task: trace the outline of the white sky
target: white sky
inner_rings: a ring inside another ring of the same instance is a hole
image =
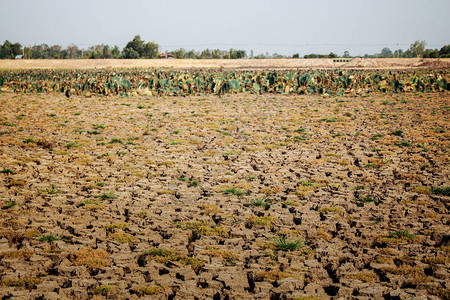
[[[428,48],[439,49],[450,42],[450,0],[306,0],[230,0],[224,1],[202,0],[120,0],[0,0],[0,43],[6,40],[28,46],[45,43],[49,45],[58,44],[64,46],[74,43],[83,49],[98,44],[117,45],[122,48],[138,33],[144,41],[157,42],[163,51],[179,48],[202,50],[207,48],[236,49],[253,50],[255,55],[268,52],[287,55],[316,53],[327,54],[332,51],[341,55],[347,49],[352,56],[377,53],[387,46],[393,51],[399,48],[406,50],[415,40],[425,40]]]

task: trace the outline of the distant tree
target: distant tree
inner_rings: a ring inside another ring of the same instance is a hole
[[[208,48],[204,50],[200,53],[200,58],[204,59],[208,59],[211,58],[211,52]]]
[[[392,52],[389,48],[386,47],[381,50],[381,54],[380,57],[384,58],[388,58],[393,57],[393,53]]]
[[[247,55],[245,50],[236,50],[236,55],[237,59],[247,58],[246,57]]]
[[[400,58],[404,57],[404,53],[402,49],[397,49],[399,50],[395,50],[394,53],[394,57]]]
[[[295,53],[297,54],[293,54],[292,58],[299,58],[299,53]]]
[[[66,48],[68,54],[68,58],[72,59],[79,58],[77,57],[81,56],[81,52],[76,45],[72,44]]]
[[[344,51],[344,53],[343,57],[345,58],[349,58],[350,56],[348,51]]]
[[[1,59],[9,59],[14,58],[13,55],[13,44],[6,40],[3,44],[3,45],[1,49],[0,56]]]
[[[254,57],[254,53],[252,49],[250,52],[250,57],[248,58],[253,59]]]
[[[119,49],[117,45],[113,47],[111,51],[112,58],[116,59],[120,57],[120,53],[121,54]]]
[[[123,58],[128,59],[136,59],[140,57],[138,52],[132,48],[126,47],[125,47],[123,51]]]
[[[446,58],[450,58],[450,44],[443,46],[439,51],[439,57]]]
[[[439,56],[439,50],[437,49],[434,50],[430,49],[425,49],[424,53],[423,54],[423,58],[438,58]]]
[[[16,43],[12,45],[13,56],[15,57],[15,56],[23,54],[22,53],[22,47],[20,43]]]
[[[212,50],[212,51],[211,55],[213,59],[220,59],[222,56],[221,51],[219,49],[216,49]]]
[[[422,57],[424,53],[425,49],[426,43],[425,41],[420,41],[418,40],[411,44],[409,49],[411,54],[411,57]]]
[[[338,56],[332,52],[331,51],[329,55],[328,53],[328,58],[337,58]]]
[[[145,43],[138,34],[133,39],[132,41],[128,42],[125,48],[124,49],[124,58],[156,58],[158,55],[158,51],[159,45],[155,43],[151,42]]]
[[[144,44],[142,52],[140,55],[143,58],[157,58],[158,56],[158,51],[159,45],[155,43],[151,42],[147,42],[149,43]]]

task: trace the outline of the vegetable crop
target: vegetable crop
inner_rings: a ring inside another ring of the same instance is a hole
[[[0,71],[0,88],[2,92],[45,93],[53,92],[68,93],[78,95],[120,95],[124,96],[137,94],[152,95],[169,95],[173,96],[188,95],[242,93],[262,94],[266,93],[289,94],[320,94],[337,95],[376,92],[406,92],[410,91],[437,92],[450,90],[449,77],[449,71],[384,71],[362,70],[320,70],[298,71],[286,70],[270,71],[266,70],[260,71],[186,70],[182,71],[149,69],[75,70],[52,70],[36,69],[38,70]]]

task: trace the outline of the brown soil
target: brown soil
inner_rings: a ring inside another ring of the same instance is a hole
[[[221,68],[230,69],[316,69],[320,68],[329,69],[351,68],[362,69],[414,69],[423,68],[446,69],[450,68],[450,59],[374,59],[356,58],[348,62],[336,62],[332,59],[262,59],[222,60],[200,59],[199,60],[183,59],[161,59],[117,60],[113,59],[101,60],[0,60],[0,69],[29,69],[38,68],[67,69],[106,68],[174,68],[185,69],[196,68],[217,69]]]
[[[53,94],[29,95],[0,94],[0,221],[0,299],[84,299],[88,298],[135,299],[141,296],[164,299],[298,299],[302,297],[372,299],[448,298],[450,277],[449,198],[430,188],[449,185],[449,116],[450,98],[448,94],[401,94],[327,98],[319,96],[239,95],[176,98],[142,97],[78,98]],[[292,242],[282,247],[283,237]]]

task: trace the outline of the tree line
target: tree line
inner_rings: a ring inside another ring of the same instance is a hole
[[[206,49],[201,51],[180,49],[159,53],[159,44],[152,42],[145,42],[138,34],[121,50],[118,46],[100,45],[91,46],[86,49],[81,49],[76,45],[72,44],[64,48],[59,45],[54,45],[50,46],[46,44],[36,45],[29,47],[24,47],[19,43],[12,43],[7,40],[0,47],[0,59],[13,59],[19,55],[23,55],[24,59],[81,59],[137,59],[141,58],[154,59],[164,57],[171,57],[179,59],[237,59],[248,58],[252,59],[273,58],[300,58],[298,52],[292,56],[286,56],[275,53],[269,56],[269,53],[255,55],[251,50],[249,56],[245,50],[229,49],[230,50],[210,49]],[[380,53],[370,55],[367,54],[363,57],[374,58],[409,58],[413,57],[432,58],[450,58],[450,44],[445,46],[440,49],[426,49],[426,41],[416,41],[405,51],[398,49],[393,52],[388,48],[383,48]],[[328,54],[306,54],[302,58],[335,58],[340,57],[332,52]],[[348,58],[352,57],[347,50],[342,57]]]

